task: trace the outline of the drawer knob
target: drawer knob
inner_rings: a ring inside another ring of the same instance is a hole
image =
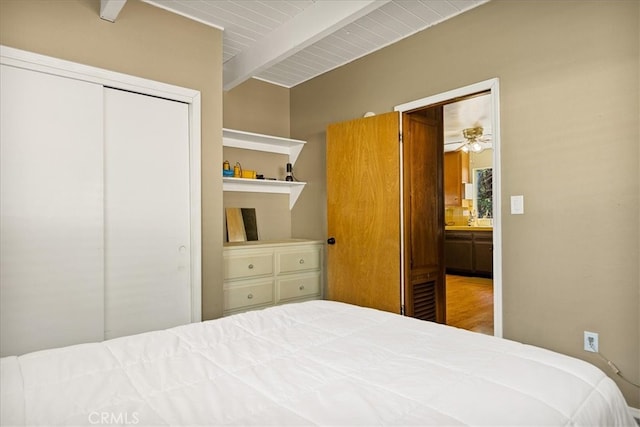
[[[248,267],[249,269],[253,269],[254,267],[254,265],[253,264],[249,264]]]
[[[300,285],[299,288],[300,292],[301,291],[305,289],[304,285]]]
[[[249,293],[251,294],[248,294],[247,298],[250,299],[254,298],[253,297],[253,294]]]
[[[304,262],[304,259],[300,259],[299,262],[299,264],[304,264],[305,260]]]

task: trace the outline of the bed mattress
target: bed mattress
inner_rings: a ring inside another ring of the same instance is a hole
[[[618,386],[599,369],[583,361],[524,344],[366,308],[328,301],[312,301],[253,311],[215,320],[105,341],[1,358],[1,421],[3,425],[278,425],[436,425],[440,426],[475,425],[635,426]]]

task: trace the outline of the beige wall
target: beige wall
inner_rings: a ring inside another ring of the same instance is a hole
[[[224,127],[248,132],[261,133],[275,136],[290,137],[290,107],[289,90],[285,88],[254,79],[250,79],[223,94],[223,121]]]
[[[202,303],[204,320],[222,315],[222,238],[221,179],[217,169],[209,166],[222,163],[221,137],[222,117],[222,32],[136,0],[128,0],[115,23],[110,23],[99,18],[100,0],[0,0],[0,44],[76,62],[201,91],[202,111],[202,197],[203,294]]]
[[[289,137],[290,117],[289,89],[251,79],[223,94],[223,127],[244,131],[283,137]],[[225,192],[223,199],[224,207],[255,208],[260,240],[270,240],[291,238],[291,211],[289,207],[289,196],[281,194]],[[279,154],[252,151],[225,147],[223,157],[233,165],[238,161],[244,169],[255,170],[266,177],[284,179],[288,156]],[[298,177],[296,166],[294,170],[299,180],[304,181],[304,174]]]
[[[587,360],[615,377],[596,355],[583,351],[582,336],[584,329],[600,333],[600,348],[632,381],[640,382],[639,181],[640,110],[639,105],[639,33],[640,3],[636,1],[507,1],[495,0],[350,64],[291,89],[291,136],[309,141],[298,163],[310,183],[293,211],[292,234],[326,238],[324,147],[326,125],[363,116],[366,111],[389,112],[394,106],[495,77],[500,78],[502,147],[503,307],[505,337],[545,347]],[[525,195],[525,215],[511,216],[508,212],[510,195]],[[640,407],[639,390],[615,378],[631,406]]]

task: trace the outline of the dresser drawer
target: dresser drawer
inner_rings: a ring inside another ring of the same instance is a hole
[[[310,273],[312,274],[299,275],[284,279],[280,279],[277,281],[278,295],[278,301],[315,296],[319,296],[321,284],[320,273]]]
[[[224,257],[224,279],[226,280],[230,279],[247,278],[258,276],[269,275],[273,275],[273,254],[270,252],[258,252],[254,253],[244,253],[238,256],[229,255]]]
[[[251,306],[270,304],[274,304],[273,284],[272,280],[262,282],[256,281],[249,285],[224,287],[224,307],[225,311],[234,310],[242,308],[247,308]]]
[[[305,247],[295,251],[282,251],[276,252],[276,255],[278,274],[302,271],[315,270],[319,270],[320,268],[321,256],[319,247]]]

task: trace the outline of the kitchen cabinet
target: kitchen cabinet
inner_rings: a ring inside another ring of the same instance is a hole
[[[473,273],[473,236],[472,232],[460,231],[461,232],[451,231],[447,231],[445,234],[445,263],[447,272],[462,272]]]
[[[491,231],[481,231],[479,232],[473,231],[473,244],[474,272],[476,275],[487,276],[491,277],[493,272],[493,236]]]
[[[469,177],[469,154],[462,151],[446,152],[444,158],[444,186],[445,206],[462,206],[462,201],[464,198],[464,184],[470,182]]]
[[[491,277],[493,273],[493,240],[492,231],[474,231],[471,227],[468,231],[445,231],[445,263],[447,273]]]
[[[303,147],[306,142],[299,140],[228,129],[223,129],[223,146],[250,150],[284,154],[288,156],[288,162],[294,165]],[[288,181],[241,178],[223,177],[223,191],[252,192],[272,193],[289,194],[289,205],[290,209],[294,206],[306,183],[295,181]]]
[[[223,249],[224,267],[224,301],[223,305],[224,315],[229,315],[249,310],[287,303],[318,299],[322,298],[322,264],[323,242],[302,239],[266,242],[249,242],[227,243]]]

